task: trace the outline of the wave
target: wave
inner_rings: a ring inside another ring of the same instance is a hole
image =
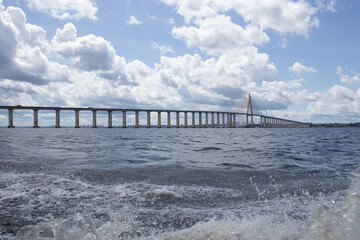
[[[15,239],[80,239],[157,239],[161,240],[200,239],[283,240],[293,239],[302,240],[318,239],[335,240],[355,240],[360,234],[360,175],[355,175],[349,188],[328,194],[311,195],[304,190],[301,194],[286,194],[273,199],[261,199],[245,202],[241,204],[212,205],[206,197],[223,199],[226,195],[229,199],[235,194],[242,194],[234,190],[230,190],[220,193],[221,189],[211,187],[159,185],[144,183],[120,184],[109,186],[95,186],[79,181],[72,182],[67,179],[55,179],[49,178],[46,182],[54,181],[53,189],[44,189],[36,196],[51,195],[57,199],[65,198],[70,202],[74,199],[81,199],[84,207],[88,205],[92,211],[82,211],[78,208],[73,209],[76,213],[61,217],[50,218],[43,216],[45,220],[22,228],[17,233]],[[14,191],[10,198],[23,198],[26,193],[26,188],[23,193]],[[193,198],[200,203],[179,206],[180,201],[189,201]],[[35,180],[45,179],[45,175],[37,177],[31,176]],[[12,175],[14,184],[18,176]],[[43,204],[50,204],[45,198]],[[2,202],[7,200],[2,198]]]

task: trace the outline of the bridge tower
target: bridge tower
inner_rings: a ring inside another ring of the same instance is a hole
[[[247,109],[246,120],[246,125],[247,127],[254,126],[253,125],[253,111],[251,97],[249,92],[248,97]],[[249,125],[249,114],[251,118],[251,122],[250,126]],[[250,110],[250,114],[249,112]]]

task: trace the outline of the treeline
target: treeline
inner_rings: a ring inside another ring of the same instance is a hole
[[[360,122],[356,123],[312,123],[311,122],[310,127],[360,127]]]

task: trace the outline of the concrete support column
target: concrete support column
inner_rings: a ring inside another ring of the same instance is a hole
[[[38,121],[38,109],[33,109],[34,111],[34,123],[33,127],[35,128],[39,128]]]
[[[108,110],[108,128],[112,128],[112,111],[110,110]]]
[[[171,112],[169,112],[171,111],[167,112],[167,128],[171,128]]]
[[[217,128],[220,128],[220,113],[217,113]]]
[[[203,113],[199,112],[199,128],[202,128],[202,114]]]
[[[79,117],[79,110],[75,110],[75,128],[80,128]]]
[[[60,123],[60,110],[58,109],[56,110],[54,111],[56,111],[56,115],[55,128],[61,128]]]
[[[135,128],[139,128],[139,111],[135,111]]]
[[[233,127],[236,128],[236,115],[234,112],[233,117]]]
[[[209,125],[208,122],[208,114],[206,111],[205,115],[205,119],[206,117],[205,122],[205,126],[207,129]]]
[[[214,128],[214,114],[212,111],[211,116],[211,128]]]
[[[158,128],[161,128],[161,111],[158,111]]]
[[[151,128],[151,112],[149,111],[147,111],[147,128]]]
[[[179,117],[180,113],[178,112],[176,112],[176,128],[179,128],[180,126],[180,115]]]
[[[127,127],[126,124],[126,111],[122,111],[123,118],[122,127],[122,128],[126,128]]]
[[[195,112],[192,112],[192,128],[195,128]]]
[[[246,127],[248,127],[249,126],[248,115],[247,113],[246,115]]]
[[[264,128],[267,128],[267,119],[268,118],[264,117],[263,118],[264,124],[263,122]]]
[[[222,127],[225,128],[225,113],[222,113]]]
[[[96,110],[93,110],[93,121],[92,128],[97,128],[97,114]]]
[[[13,109],[8,109],[8,128],[14,128],[13,119]]]
[[[187,112],[184,112],[184,128],[187,128],[188,126],[188,116]]]
[[[227,127],[230,128],[231,128],[232,124],[231,115],[230,113],[227,113]]]

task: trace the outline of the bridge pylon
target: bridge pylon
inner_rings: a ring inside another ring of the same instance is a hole
[[[251,96],[249,92],[248,97],[247,109],[246,118],[246,127],[252,127],[254,125],[253,118],[253,109],[252,105]],[[249,126],[249,123],[249,114],[251,118],[251,122]]]

